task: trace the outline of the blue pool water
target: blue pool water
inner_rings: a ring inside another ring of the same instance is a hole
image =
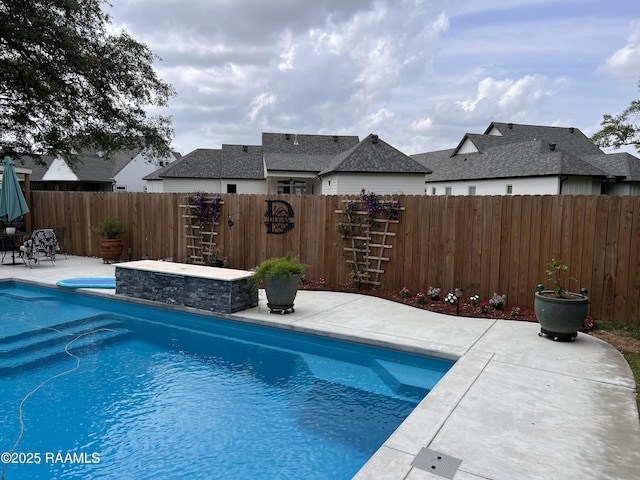
[[[9,452],[0,463],[5,480],[44,479],[137,479],[347,479],[354,475],[451,366],[451,362],[279,330],[50,289],[7,283],[0,286],[0,452]]]

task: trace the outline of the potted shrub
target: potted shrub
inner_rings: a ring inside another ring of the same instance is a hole
[[[100,253],[104,263],[119,262],[123,249],[123,243],[122,236],[124,232],[124,226],[120,220],[109,216],[92,229],[101,236]]]
[[[283,257],[274,257],[261,262],[259,266],[254,269],[253,279],[257,283],[262,282],[266,293],[270,314],[275,312],[284,314],[288,311],[294,312],[293,306],[298,287],[300,283],[305,269],[305,265],[299,262],[298,258],[294,257],[290,253]]]
[[[552,259],[547,265],[546,275],[553,284],[553,290],[545,290],[542,284],[538,285],[534,300],[534,310],[541,327],[540,336],[547,335],[556,340],[574,340],[577,336],[578,331],[583,325],[587,317],[589,301],[587,295],[587,291],[584,287],[580,293],[568,292],[568,282],[577,280],[569,274],[568,267],[559,260]]]

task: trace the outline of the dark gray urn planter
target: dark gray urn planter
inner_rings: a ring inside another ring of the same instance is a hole
[[[534,309],[541,328],[540,336],[545,335],[552,337],[555,340],[573,340],[577,337],[578,331],[583,326],[588,314],[589,300],[587,296],[575,293],[567,292],[568,298],[561,298],[553,295],[553,291],[535,292],[534,305]]]
[[[301,275],[292,275],[290,276],[268,276],[263,279],[264,286],[267,298],[267,305],[270,309],[270,313],[285,313],[294,311],[294,302],[301,279]]]

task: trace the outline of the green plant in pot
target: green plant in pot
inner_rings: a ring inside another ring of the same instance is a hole
[[[298,258],[290,253],[283,257],[276,257],[265,260],[257,267],[253,271],[253,279],[257,284],[261,282],[264,286],[269,308],[271,313],[285,313],[289,311],[293,312],[294,301],[306,266],[300,262]]]
[[[92,229],[101,236],[100,253],[104,263],[110,263],[119,261],[124,247],[122,236],[124,233],[124,227],[121,221],[113,217],[107,217]]]
[[[588,315],[589,300],[587,296],[587,290],[583,287],[579,294],[568,291],[569,282],[577,281],[575,277],[570,275],[568,266],[556,259],[552,259],[547,265],[546,273],[553,286],[552,290],[544,290],[544,285],[538,284],[534,299],[534,310],[541,327],[540,336],[546,335],[551,337],[555,340],[574,340],[582,327]]]

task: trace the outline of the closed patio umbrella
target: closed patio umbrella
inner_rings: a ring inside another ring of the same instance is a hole
[[[0,196],[0,220],[7,222],[13,222],[17,220],[21,220],[24,215],[29,212],[29,209],[21,189],[16,174],[14,161],[8,156],[4,158],[4,169],[2,177]]]

